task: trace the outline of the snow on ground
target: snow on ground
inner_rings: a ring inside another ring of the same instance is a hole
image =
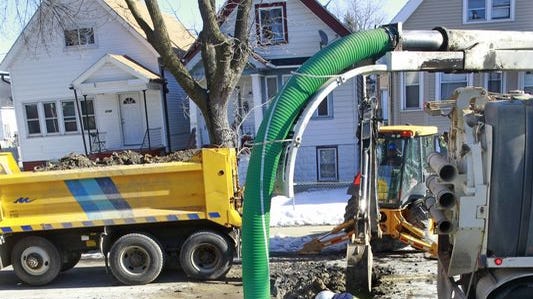
[[[279,196],[273,197],[271,202],[270,227],[286,226],[309,225],[337,225],[343,222],[344,213],[346,204],[350,196],[346,194],[346,187],[333,189],[320,189],[297,193],[296,192],[294,201],[284,196]]]
[[[346,188],[337,188],[335,189],[315,190],[297,193],[296,192],[294,201],[284,196],[277,196],[271,199],[270,227],[299,226],[330,225],[337,225],[343,222],[346,203],[350,196],[346,194]],[[278,233],[270,236],[270,252],[295,252],[301,249],[304,244],[312,240],[314,236],[288,236],[282,233]],[[340,244],[327,249],[336,251],[343,250],[345,244]]]

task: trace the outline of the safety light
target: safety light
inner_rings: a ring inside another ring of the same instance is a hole
[[[501,258],[495,258],[494,261],[495,265],[499,266],[502,265],[503,261],[503,259]]]
[[[412,131],[402,131],[400,134],[401,137],[405,138],[409,138],[413,136],[413,135]]]

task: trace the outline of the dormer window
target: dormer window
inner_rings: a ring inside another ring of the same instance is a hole
[[[65,44],[67,47],[76,46],[83,46],[96,44],[95,43],[94,29],[91,27],[86,28],[82,28],[69,30],[64,31],[65,40]]]
[[[288,41],[286,9],[286,2],[277,2],[275,3],[255,4],[256,23],[258,43],[262,45],[275,45],[289,42]]]

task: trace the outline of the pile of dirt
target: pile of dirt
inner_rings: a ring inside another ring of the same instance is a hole
[[[325,257],[317,256],[315,257],[303,257],[281,258],[273,259],[270,264],[271,270],[270,280],[271,288],[271,297],[288,299],[313,298],[320,292],[324,290],[329,290],[335,293],[341,293],[345,291],[345,270],[341,263],[334,260],[330,260],[331,257]],[[341,257],[338,257],[341,262]]]
[[[130,150],[119,152],[114,152],[109,156],[102,159],[97,158],[93,160],[82,154],[71,153],[63,157],[56,161],[50,161],[43,167],[37,167],[33,170],[39,172],[43,171],[62,170],[86,168],[111,166],[114,165],[123,165],[146,164],[172,162],[179,161],[184,162],[191,161],[194,156],[198,154],[199,150],[197,149],[192,149],[188,150],[178,151],[166,155],[158,156],[153,156],[149,154],[143,154]]]

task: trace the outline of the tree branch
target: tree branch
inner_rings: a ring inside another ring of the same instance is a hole
[[[125,0],[128,7],[136,21],[141,28],[145,33],[147,37],[147,39],[150,39],[153,33],[152,29],[149,25],[142,17],[140,11],[139,11],[135,0]]]

